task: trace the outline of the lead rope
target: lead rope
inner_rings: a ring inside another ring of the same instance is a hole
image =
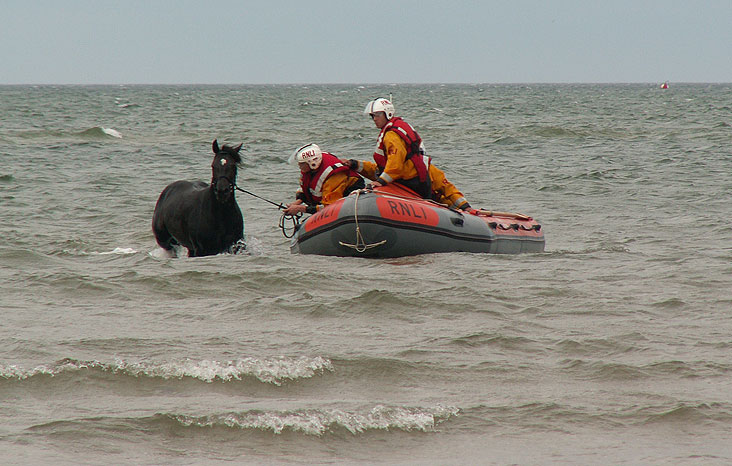
[[[355,229],[356,237],[356,244],[343,243],[343,241],[339,241],[340,245],[354,249],[357,253],[362,253],[369,249],[383,245],[387,240],[383,240],[377,243],[367,244],[366,243],[360,230],[358,215],[358,200],[360,195],[363,190],[357,190],[356,195],[354,209],[354,219],[356,230]]]
[[[300,225],[300,218],[302,217],[302,213],[292,214],[285,214],[283,213],[279,221],[279,226],[286,238],[292,238]],[[285,206],[281,203],[277,203],[250,192],[241,188],[234,183],[232,183],[232,191],[234,189],[250,195],[278,207],[278,209],[285,209]],[[287,233],[288,229],[285,225],[288,220],[292,222],[292,232],[289,234]]]
[[[297,231],[300,225],[300,218],[302,217],[302,213],[292,214],[287,214],[283,213],[280,218],[279,222],[279,226],[282,231],[283,235],[287,238],[292,238]],[[288,220],[292,222],[292,230],[290,234],[288,234],[288,228],[285,226]]]

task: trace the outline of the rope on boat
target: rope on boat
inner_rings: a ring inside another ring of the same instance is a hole
[[[483,215],[493,217],[498,217],[511,218],[522,221],[530,221],[534,218],[518,213],[505,212],[497,211],[492,211],[484,209],[476,209],[479,215]]]
[[[343,241],[339,241],[340,245],[354,249],[357,253],[362,253],[369,249],[385,244],[388,241],[384,240],[377,243],[367,244],[366,243],[361,232],[359,223],[358,214],[358,200],[360,195],[363,190],[357,190],[356,195],[354,206],[354,218],[356,230],[355,229],[356,237],[356,243],[354,244],[344,243]]]
[[[480,208],[478,209],[474,209],[474,215],[481,216],[512,218],[521,221],[531,221],[533,218],[524,214],[501,211],[496,211]],[[458,209],[440,203],[432,199],[419,199],[419,201],[433,205],[437,207],[448,209],[459,214],[464,215],[464,212]],[[403,195],[395,193],[383,193],[382,191],[381,195],[385,197],[391,197],[411,201],[417,200],[412,196]]]

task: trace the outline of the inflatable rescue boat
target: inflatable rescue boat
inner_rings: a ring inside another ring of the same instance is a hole
[[[412,191],[397,184],[391,184],[371,190],[359,190],[319,211],[297,226],[291,240],[291,253],[388,258],[440,252],[464,252],[510,254],[544,252],[545,240],[541,226],[533,218],[519,214],[476,210],[470,213],[448,208],[431,200],[422,199]]]

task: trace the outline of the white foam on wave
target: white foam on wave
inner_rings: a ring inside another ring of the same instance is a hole
[[[259,256],[264,254],[265,250],[264,245],[261,240],[255,237],[248,235],[245,242],[247,248],[238,254],[254,255]]]
[[[24,380],[37,375],[44,375],[55,376],[63,372],[74,371],[91,368],[98,367],[104,368],[104,365],[95,361],[84,362],[86,361],[77,361],[66,359],[52,365],[39,365],[27,370],[21,366],[15,365],[0,366],[0,377],[8,379],[13,379]]]
[[[241,240],[233,245],[230,251],[226,251],[219,254],[220,255],[264,255],[264,247],[262,241],[254,237],[247,237],[247,240]],[[179,258],[184,259],[188,257],[188,249],[179,245],[175,245],[172,250],[167,250],[157,247],[147,253],[155,259],[164,259]]]
[[[366,412],[351,412],[340,410],[264,411],[253,411],[200,417],[180,415],[170,416],[185,426],[205,427],[222,426],[245,429],[255,429],[269,431],[279,434],[286,430],[319,436],[339,428],[343,428],[354,434],[362,433],[371,430],[389,430],[420,431],[427,432],[434,431],[437,425],[459,414],[459,408],[439,405],[427,408],[399,407],[390,407],[378,405]]]
[[[0,366],[0,378],[24,380],[35,375],[46,374],[54,375],[53,370],[46,366],[39,366],[32,369],[24,369],[23,367],[15,365]]]
[[[172,250],[171,251],[158,247],[147,253],[152,257],[156,259],[168,259],[177,257],[176,252]]]
[[[125,366],[126,371],[140,371],[148,376],[152,374],[166,378],[173,378],[192,377],[210,383],[217,379],[226,382],[234,380],[239,380],[247,376],[253,377],[262,382],[280,385],[286,380],[292,380],[312,377],[324,371],[333,371],[333,365],[329,360],[318,356],[314,358],[301,357],[297,358],[287,358],[283,357],[272,359],[246,358],[224,362],[203,360],[199,361],[188,360],[180,362],[166,363],[159,365],[137,364]]]
[[[111,251],[97,253],[93,253],[93,254],[104,255],[126,255],[133,254],[137,253],[137,251],[131,248],[122,248],[118,247]]]
[[[136,254],[138,251],[132,248],[127,248],[117,247],[111,251],[95,252],[88,252],[82,251],[75,253],[81,255],[125,255]],[[68,252],[70,251],[65,251]]]
[[[190,377],[210,383],[216,380],[227,382],[235,380],[241,380],[247,376],[256,378],[262,382],[279,385],[286,380],[293,380],[312,377],[325,371],[334,371],[332,363],[327,359],[321,357],[309,358],[305,357],[293,358],[280,357],[272,359],[244,358],[233,361],[189,360],[159,363],[153,362],[139,362],[131,363],[120,360],[116,361],[117,369],[133,376],[159,377],[167,379]]]
[[[291,358],[279,357],[270,359],[244,358],[233,361],[189,360],[170,362],[153,362],[149,361],[129,362],[118,358],[111,364],[95,361],[81,361],[70,359],[63,360],[53,365],[41,365],[28,369],[15,365],[0,366],[0,377],[23,380],[36,375],[46,375],[55,376],[64,372],[91,369],[99,369],[106,372],[121,373],[136,377],[157,377],[169,379],[195,378],[209,383],[219,380],[223,382],[241,380],[245,377],[253,377],[265,383],[280,385],[287,380],[309,378],[327,371],[333,372],[334,368],[330,360],[320,357],[309,358],[305,357]]]
[[[101,130],[106,134],[113,137],[118,138],[122,138],[122,135],[116,130],[111,128],[107,128],[101,127]]]

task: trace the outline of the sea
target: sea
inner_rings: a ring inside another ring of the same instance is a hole
[[[631,84],[429,84],[0,86],[0,464],[140,464],[634,465],[732,465],[732,84]],[[363,109],[375,97],[391,97],[397,110],[421,134],[430,157],[475,207],[526,214],[540,222],[546,238],[545,252],[517,255],[442,253],[389,259],[345,258],[292,254],[278,204],[293,201],[299,170],[286,161],[294,150],[311,141],[342,158],[371,159],[378,130]],[[210,181],[213,139],[222,144],[243,144],[237,199],[245,221],[247,251],[200,258],[171,257],[157,246],[151,228],[152,211],[163,187],[178,179]]]

